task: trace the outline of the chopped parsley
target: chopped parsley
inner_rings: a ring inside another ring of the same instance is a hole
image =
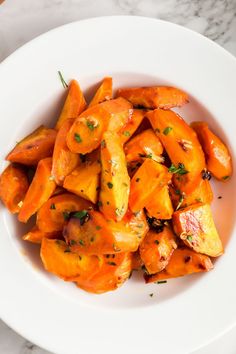
[[[107,262],[108,265],[114,266],[118,265],[114,262],[109,262],[111,261]]]
[[[70,245],[72,246],[77,244],[77,242],[76,241],[72,239],[72,240],[69,241]]]
[[[174,129],[172,127],[167,127],[163,130],[163,134],[165,135],[167,135]]]
[[[97,125],[95,125],[95,123],[91,121],[87,120],[86,123],[88,128],[92,131],[96,128],[99,126]]]
[[[176,208],[177,211],[181,206],[184,200],[184,198],[183,194],[181,194],[179,200],[179,202]]]
[[[124,130],[123,135],[127,137],[131,136],[130,132],[129,131],[125,131]]]
[[[64,79],[61,72],[59,70],[58,73],[60,79],[63,86],[63,88],[68,88],[68,85]]]
[[[100,230],[101,228],[101,226],[97,225],[96,228],[96,230]]]
[[[98,207],[101,207],[103,205],[101,201],[98,201],[97,203]]]
[[[230,176],[229,177],[228,175],[221,178],[224,180],[230,179],[229,178]]]
[[[67,221],[70,217],[70,212],[66,211],[64,211],[63,214],[64,220]]]
[[[105,140],[102,140],[101,143],[101,148],[105,148],[106,147],[106,143]]]
[[[200,198],[195,198],[195,201],[201,203],[202,201],[202,199]]]
[[[190,171],[187,171],[184,164],[183,163],[179,163],[177,168],[173,163],[169,168],[168,171],[174,174],[176,174],[183,175],[188,173]]]
[[[51,210],[55,210],[56,208],[55,204],[53,202],[50,207]]]
[[[74,134],[74,139],[79,143],[83,142],[82,141],[81,136],[77,133]]]
[[[191,242],[192,242],[193,238],[192,239],[192,235],[188,235],[187,238],[188,241]]]
[[[78,211],[73,214],[73,217],[80,219],[84,218],[88,213],[87,214],[87,210],[80,210],[82,211]]]
[[[85,245],[84,241],[81,239],[80,238],[79,243],[82,247],[83,246]]]
[[[159,243],[159,241],[158,240],[154,240],[154,242],[157,246]]]
[[[109,189],[112,189],[113,188],[113,184],[110,182],[108,182],[107,185]]]
[[[166,280],[163,280],[155,282],[155,284],[163,284],[168,282]]]

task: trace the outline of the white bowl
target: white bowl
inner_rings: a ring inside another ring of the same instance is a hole
[[[91,295],[77,288],[72,284],[61,281],[43,270],[39,257],[39,248],[20,240],[25,229],[1,205],[0,216],[0,277],[1,281],[0,300],[0,317],[23,336],[46,349],[60,354],[127,353],[139,354],[170,353],[188,353],[212,340],[234,325],[236,321],[236,287],[233,282],[236,266],[235,209],[235,177],[227,184],[214,183],[215,199],[213,205],[216,223],[226,248],[225,254],[216,261],[214,270],[208,273],[171,280],[162,285],[145,285],[141,277],[135,276],[117,291],[101,295]],[[186,120],[206,120],[215,132],[226,141],[234,156],[236,147],[235,128],[236,99],[235,94],[236,72],[236,60],[222,48],[202,36],[179,26],[158,20],[129,16],[97,18],[73,23],[44,34],[18,50],[0,65],[0,119],[1,123],[0,156],[1,161],[18,140],[41,124],[53,124],[57,119],[65,94],[56,71],[61,70],[66,80],[76,77],[89,97],[93,86],[106,75],[113,76],[115,87],[123,86],[167,84],[181,88],[189,93],[192,101],[179,111]],[[216,199],[220,194],[223,199]]]

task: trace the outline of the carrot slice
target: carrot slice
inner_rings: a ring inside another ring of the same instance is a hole
[[[159,273],[152,275],[145,275],[146,283],[156,282],[160,281],[164,279],[174,278],[191,274],[196,273],[209,271],[214,268],[211,260],[208,256],[202,254],[196,253],[190,249],[184,248],[179,248],[181,249],[176,249],[173,253],[169,262],[165,269]]]
[[[173,208],[169,193],[169,189],[167,185],[162,188],[162,189],[157,191],[156,194],[154,191],[153,195],[153,198],[147,203],[146,208],[148,212],[149,216],[154,217],[158,219],[171,219],[174,211]]]
[[[73,212],[82,210],[87,209],[91,207],[91,203],[77,196],[70,193],[65,193],[51,198],[45,203],[43,205],[39,210],[37,214],[37,225],[39,229],[45,232],[50,232],[61,231],[68,220],[70,213]]]
[[[95,204],[97,202],[99,185],[100,181],[101,164],[96,161],[88,165],[87,163],[79,165],[73,172],[66,177],[63,185],[65,189],[85,199],[90,201]]]
[[[23,203],[22,207],[18,216],[19,221],[26,223],[32,215],[36,213],[40,208],[50,197],[56,189],[56,184],[54,180],[51,176],[52,162],[52,158],[47,158],[41,160],[38,164],[35,174],[27,192]]]
[[[154,274],[163,270],[167,265],[170,259],[172,254],[177,247],[177,245],[175,241],[175,237],[172,231],[168,227],[164,227],[163,231],[158,233],[153,230],[149,231],[142,242],[139,248],[140,255],[145,267],[149,274]]]
[[[155,190],[155,194],[162,189],[171,179],[171,175],[166,167],[158,163],[153,160],[147,158],[131,179],[129,205],[132,211],[136,212],[144,208],[153,198],[153,194]]]
[[[66,281],[76,281],[82,277],[89,280],[99,270],[100,266],[100,259],[96,256],[83,256],[72,253],[69,248],[64,241],[58,240],[51,240],[43,237],[42,241],[40,255],[44,266],[47,271],[52,273]]]
[[[199,253],[205,254],[211,257],[216,257],[222,254],[224,252],[222,243],[215,226],[210,206],[206,204],[199,203],[177,211],[173,214],[173,218],[172,220],[175,233],[180,237],[187,246],[191,248],[195,251]]]
[[[58,238],[59,237],[59,233],[58,232],[54,232],[48,233],[42,231],[35,225],[29,232],[22,237],[23,241],[24,240],[32,243],[41,244],[43,238],[54,239]]]
[[[219,180],[223,181],[227,181],[232,174],[232,161],[229,150],[226,145],[222,142],[220,138],[213,133],[205,122],[194,122],[190,125],[196,132],[199,140],[202,146],[204,152],[206,156],[207,165],[207,169],[211,172],[213,176]]]
[[[129,192],[130,188],[130,180],[128,175],[125,157],[123,149],[118,135],[114,133],[108,131],[103,134],[103,140],[101,146],[101,162],[102,166],[101,181],[100,204],[100,209],[108,219],[121,220],[125,214],[127,210],[128,206]]]
[[[141,160],[148,157],[158,162],[160,162],[164,159],[160,156],[163,152],[163,147],[160,141],[160,140],[153,131],[152,129],[147,129],[133,138],[127,143],[126,143],[124,147],[124,151],[126,155],[126,159],[128,163],[134,161]]]
[[[105,77],[102,82],[94,96],[89,105],[89,107],[91,107],[104,101],[106,101],[112,99],[112,78],[110,77]]]
[[[174,183],[177,188],[188,194],[192,192],[198,185],[201,179],[201,174],[205,166],[205,160],[203,151],[195,133],[182,118],[172,111],[158,109],[147,114],[154,130],[160,139],[171,160],[172,164],[170,171],[174,173]]]
[[[142,122],[147,111],[139,109],[134,109],[132,114],[129,120],[118,132],[118,133],[120,137],[122,145],[123,144],[127,142],[135,132],[138,128]]]
[[[17,213],[19,212],[29,186],[27,175],[24,169],[18,165],[10,164],[3,172],[0,177],[0,198],[4,204],[11,213]]]
[[[188,96],[186,93],[179,89],[172,87],[162,86],[157,87],[147,87],[127,88],[123,88],[118,90],[117,95],[125,98],[131,102],[135,107],[143,107],[152,109],[159,108],[167,109],[178,106],[179,107],[183,105],[188,102]]]
[[[77,281],[77,286],[82,289],[89,292],[99,294],[114,290],[118,288],[129,278],[132,268],[132,253],[120,253],[115,255],[106,255],[102,257],[102,265],[98,271],[95,275],[89,278],[79,278]]]
[[[143,211],[135,214],[128,212],[122,221],[116,222],[112,220],[106,220],[102,214],[96,211],[88,211],[86,214],[85,211],[77,215],[77,217],[72,217],[64,229],[64,236],[66,240],[71,247],[72,251],[81,254],[86,254],[88,255],[95,254],[99,255],[104,254],[113,254],[119,252],[136,251],[138,247],[148,230],[148,226],[146,220],[145,215]]]
[[[7,155],[6,160],[19,163],[26,165],[36,165],[42,159],[52,156],[54,145],[56,138],[57,134],[55,130],[46,128],[45,126],[41,126],[38,128],[18,143],[11,152]]]
[[[172,185],[169,186],[169,189],[172,203],[173,203],[174,208],[180,209],[200,202],[200,203],[209,204],[212,202],[213,198],[213,194],[209,180],[205,180],[201,179],[199,185],[194,189],[192,193],[188,194],[183,193]]]
[[[109,118],[110,120],[110,114],[99,105],[90,108],[85,111],[77,118],[67,134],[67,144],[69,148],[72,152],[77,153],[85,154],[90,152],[98,148],[101,142],[103,133],[107,129]]]
[[[86,102],[83,94],[77,81],[76,80],[72,80],[69,87],[68,94],[61,113],[55,127],[56,130],[59,130],[64,122],[68,119],[73,119],[77,118],[82,111],[86,108]]]
[[[75,168],[79,164],[80,160],[79,155],[72,152],[69,149],[66,142],[67,135],[74,121],[73,119],[66,119],[61,126],[58,132],[56,140],[53,154],[52,175],[55,179],[55,180],[58,185],[62,185],[66,176],[70,174]]]

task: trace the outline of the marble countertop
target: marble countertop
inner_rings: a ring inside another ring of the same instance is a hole
[[[236,0],[39,0],[21,0],[17,1],[13,0],[0,0],[0,62],[16,49],[28,41],[46,31],[66,23],[77,20],[92,17],[108,15],[136,15],[152,17],[170,21],[190,28],[212,39],[236,56]],[[0,354],[49,354],[49,353],[32,344],[14,332],[2,322],[0,320]],[[195,354],[236,354],[236,328],[200,351],[195,352]]]

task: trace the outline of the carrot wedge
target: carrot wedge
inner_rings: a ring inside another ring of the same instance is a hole
[[[211,260],[208,256],[201,254],[195,252],[189,249],[185,248],[181,248],[175,250],[172,255],[168,264],[165,269],[160,272],[156,274],[150,275],[145,275],[146,283],[156,282],[160,281],[164,279],[174,278],[191,274],[196,273],[209,271],[214,268]]]
[[[13,162],[20,163],[24,165],[36,165],[40,160],[52,156],[55,141],[57,132],[53,129],[49,129],[43,126],[41,126],[27,136],[17,144],[13,150],[7,155],[6,160]]]
[[[21,166],[10,164],[3,172],[0,177],[0,198],[4,204],[11,213],[17,213],[19,212],[29,186],[27,175],[25,171]]]
[[[74,121],[73,119],[66,119],[61,126],[58,132],[56,140],[53,154],[52,171],[52,175],[55,179],[57,185],[62,185],[66,176],[70,174],[76,167],[80,161],[79,155],[72,152],[69,149],[66,142],[67,135]]]
[[[132,114],[128,122],[118,131],[122,144],[126,143],[128,141],[138,128],[142,122],[145,116],[146,112],[145,110],[138,109],[134,109]]]
[[[169,189],[167,185],[160,190],[156,192],[158,193],[153,192],[153,197],[146,205],[146,209],[148,213],[149,216],[159,219],[171,219],[174,211],[173,208],[169,193]]]
[[[59,277],[66,281],[75,281],[81,277],[88,279],[94,275],[99,270],[100,266],[100,259],[96,256],[80,256],[71,252],[69,247],[64,241],[60,240],[51,240],[44,237],[42,241],[40,255],[44,266],[47,271],[54,274]]]
[[[105,77],[102,82],[95,94],[89,105],[89,107],[91,107],[104,101],[109,100],[112,98],[112,78],[110,77]]]
[[[69,118],[73,119],[77,118],[82,111],[86,108],[86,102],[83,94],[77,81],[76,80],[72,80],[70,84],[68,94],[61,113],[55,127],[56,130],[59,130],[64,122],[66,120]]]
[[[32,215],[36,213],[40,208],[50,197],[56,189],[56,184],[51,176],[52,162],[52,158],[47,158],[41,160],[38,164],[35,174],[27,192],[23,203],[22,207],[18,216],[19,221],[26,223]]]
[[[151,109],[161,108],[165,109],[169,109],[173,107],[179,107],[183,105],[188,102],[188,97],[186,93],[179,89],[172,87],[162,86],[156,87],[148,87],[126,88],[122,88],[117,91],[117,97],[123,97],[128,100],[136,107],[143,107]]]
[[[202,177],[202,172],[205,167],[205,159],[203,151],[196,134],[192,128],[178,115],[175,112],[161,109],[156,109],[156,110],[147,114],[147,116],[154,130],[161,141],[172,163],[172,167],[168,170],[174,174],[173,180],[176,187],[187,194],[191,193],[199,183]]]
[[[206,156],[207,168],[212,174],[216,178],[221,181],[227,181],[232,174],[232,160],[228,149],[226,145],[222,142],[220,138],[213,133],[205,122],[194,122],[190,125],[195,131],[202,146],[204,152]]]
[[[32,243],[41,244],[43,238],[54,239],[58,238],[59,234],[58,232],[54,232],[48,233],[42,231],[36,226],[34,226],[29,232],[25,234],[22,238],[25,241],[27,241]]]
[[[64,226],[69,218],[70,213],[83,210],[91,207],[91,203],[77,196],[70,193],[64,193],[51,198],[42,205],[37,214],[37,225],[41,231],[47,232],[51,232],[62,231]]]

